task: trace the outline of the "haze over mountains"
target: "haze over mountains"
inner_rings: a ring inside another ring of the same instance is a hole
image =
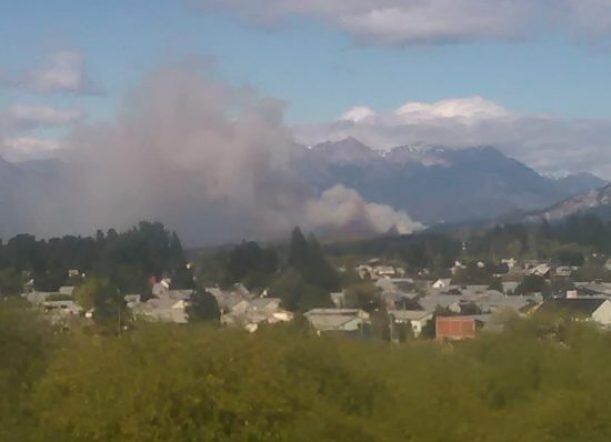
[[[603,187],[589,190],[566,199],[544,209],[535,211],[525,216],[523,220],[530,222],[545,220],[549,222],[554,222],[573,215],[595,215],[608,220],[611,216],[611,185],[608,184]]]
[[[375,151],[352,137],[336,142],[327,142],[313,147],[293,146],[290,169],[298,175],[293,184],[301,181],[304,191],[320,198],[316,203],[308,203],[309,208],[324,214],[350,206],[349,212],[364,210],[378,214],[380,219],[396,217],[405,211],[412,219],[427,225],[445,223],[492,219],[513,212],[542,209],[570,197],[605,185],[606,181],[587,173],[571,175],[560,179],[545,177],[523,164],[504,155],[494,147],[475,147],[463,149],[450,149],[439,146],[400,146],[388,151]],[[0,236],[6,237],[21,232],[31,232],[42,236],[94,230],[98,225],[94,219],[85,217],[79,207],[86,194],[82,188],[84,181],[78,165],[52,159],[10,163],[0,159]],[[207,242],[210,238],[196,233],[216,226],[200,228],[200,216],[213,212],[235,226],[235,239],[240,239],[244,233],[235,219],[241,215],[224,207],[220,203],[184,206],[176,203],[177,192],[171,199],[163,199],[163,181],[159,181],[159,202],[155,211],[132,215],[144,217],[153,216],[190,233],[189,242]],[[118,213],[126,208],[116,204],[111,211]],[[354,227],[354,220],[347,219],[345,228]],[[114,192],[125,192],[126,188],[118,186]],[[554,214],[567,211],[561,206]],[[396,213],[385,207],[392,206]]]
[[[461,149],[450,149],[439,146],[400,146],[386,152],[376,151],[353,138],[349,138],[336,142],[328,142],[300,150],[297,166],[304,180],[319,190],[338,183],[356,189],[365,199],[387,204],[397,209],[404,209],[416,220],[429,224],[494,218],[510,212],[538,209],[549,206],[568,197],[606,185],[605,181],[589,173],[576,174],[557,179],[543,176],[516,160],[509,158],[493,147],[476,147]]]

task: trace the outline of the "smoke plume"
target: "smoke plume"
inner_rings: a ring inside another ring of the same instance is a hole
[[[326,191],[321,196],[313,194],[299,179],[292,166],[296,146],[290,131],[283,123],[283,107],[280,102],[260,96],[251,89],[232,87],[218,80],[208,68],[194,65],[181,65],[162,68],[153,73],[126,97],[115,123],[79,126],[70,136],[62,159],[69,166],[70,176],[55,193],[68,205],[62,209],[70,215],[71,223],[58,216],[53,230],[70,228],[87,232],[96,227],[125,227],[143,218],[158,219],[178,230],[189,243],[218,242],[243,238],[268,238],[286,234],[294,224],[315,231],[341,231],[343,227],[364,232],[383,232],[393,228],[404,234],[419,226],[403,212],[397,212],[388,206],[365,202],[355,190],[338,187]]]

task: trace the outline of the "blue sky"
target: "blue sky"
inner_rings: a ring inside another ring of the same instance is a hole
[[[586,171],[611,179],[611,0],[90,0],[0,0],[0,158],[13,162],[55,157],[78,169],[77,180],[56,196],[62,204],[78,200],[76,215],[65,221],[54,202],[34,206],[44,232],[89,231],[92,227],[127,226],[139,219],[159,219],[182,230],[187,238],[198,238],[203,228],[217,242],[223,237],[270,237],[300,224],[310,229],[356,223],[349,216],[365,214],[375,231],[388,231],[389,223],[410,230],[410,215],[364,199],[352,189],[335,188],[317,198],[307,194],[292,168],[295,142],[306,145],[353,136],[374,149],[387,150],[402,145],[439,145],[453,149],[489,145],[542,173],[558,175]],[[213,60],[214,70],[200,68],[193,60]]]
[[[0,92],[0,117],[15,105],[77,110],[83,114],[70,124],[59,123],[68,120],[52,116],[40,124],[5,123],[0,122],[0,138],[54,141],[70,130],[73,122],[113,121],[125,95],[156,67],[194,56],[214,58],[220,77],[234,85],[252,85],[262,94],[285,102],[285,120],[289,126],[308,126],[331,123],[353,106],[366,106],[379,115],[388,115],[407,102],[431,103],[477,96],[518,116],[555,118],[560,140],[563,125],[569,121],[573,137],[584,130],[574,122],[587,119],[587,133],[598,152],[607,147],[590,127],[611,120],[611,49],[611,2],[604,0],[513,0],[507,3],[500,0],[314,0],[305,3],[297,0],[76,1],[4,1],[0,6],[0,37],[2,44],[0,72],[4,80]],[[78,54],[71,67],[80,72],[88,84],[31,86],[40,72],[57,62],[53,57],[57,54]],[[522,147],[507,152],[542,169],[567,169],[568,160],[559,166],[539,163],[526,156],[527,142]],[[464,139],[479,142],[481,138],[470,133]],[[497,143],[502,146],[510,142],[505,138]],[[40,119],[41,109],[30,120]],[[544,140],[547,148],[556,141]],[[551,12],[550,5],[561,5]]]
[[[563,36],[546,35],[522,42],[476,42],[404,47],[391,47],[375,43],[359,44],[343,31],[306,18],[296,18],[271,30],[258,28],[227,14],[215,13],[197,13],[181,2],[153,1],[117,1],[95,2],[65,1],[6,1],[0,16],[0,37],[3,42],[2,69],[15,70],[33,65],[51,51],[68,48],[82,51],[91,75],[104,89],[105,95],[80,101],[74,97],[54,97],[51,101],[64,104],[82,103],[92,117],[111,117],[121,95],[145,73],[160,63],[190,55],[215,56],[222,75],[234,82],[252,84],[265,93],[286,101],[288,122],[316,122],[336,117],[342,110],[357,104],[366,104],[378,110],[394,108],[408,100],[433,101],[445,98],[479,95],[519,112],[548,113],[569,117],[609,117],[611,110],[611,89],[608,84],[611,72],[611,52],[592,44],[572,41]],[[18,93],[4,91],[3,101],[19,99]]]

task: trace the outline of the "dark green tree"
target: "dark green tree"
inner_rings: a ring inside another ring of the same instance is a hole
[[[218,322],[221,314],[218,303],[215,297],[208,292],[198,290],[192,294],[189,300],[189,304],[186,310],[188,316],[189,322]]]
[[[24,279],[21,272],[19,272],[13,268],[6,268],[0,270],[0,297],[13,296],[20,294],[23,289]]]
[[[299,272],[305,282],[311,285],[316,286],[328,291],[333,291],[338,289],[340,284],[340,278],[336,271],[326,259],[320,245],[314,235],[310,235],[307,241],[298,226],[292,232],[290,245],[288,262],[289,266]]]
[[[547,292],[549,288],[546,281],[543,277],[536,275],[526,275],[518,286],[516,287],[515,294],[527,294],[539,292]]]

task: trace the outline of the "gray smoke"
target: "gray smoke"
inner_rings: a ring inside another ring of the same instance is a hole
[[[320,196],[314,195],[298,178],[292,167],[295,144],[290,131],[283,123],[283,110],[281,102],[261,97],[248,88],[233,88],[215,78],[208,68],[194,65],[182,65],[161,68],[145,79],[141,85],[127,96],[115,123],[81,126],[68,138],[63,161],[69,165],[70,176],[55,193],[65,203],[62,209],[69,215],[70,222],[56,216],[57,225],[46,228],[89,232],[96,227],[125,227],[143,218],[160,220],[179,231],[189,243],[218,242],[243,238],[266,238],[285,235],[294,224],[314,231],[337,232],[347,228],[370,232],[383,232],[393,228],[403,233],[419,227],[403,212],[398,212],[387,206],[365,202],[356,191],[340,187],[331,189]]]

